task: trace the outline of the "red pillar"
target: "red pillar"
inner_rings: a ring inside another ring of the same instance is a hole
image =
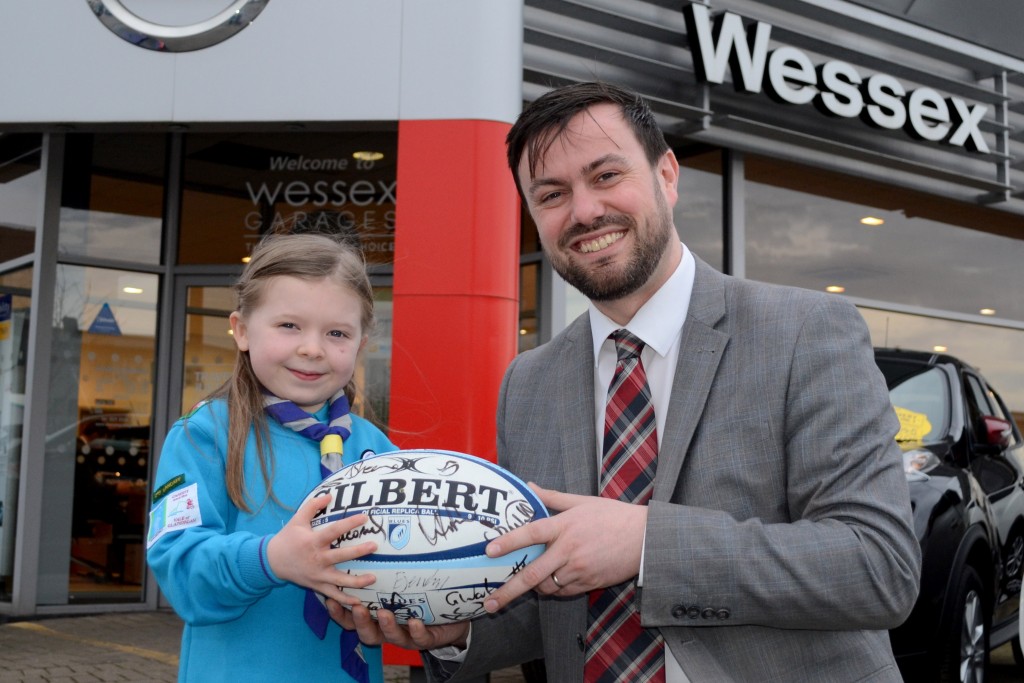
[[[504,138],[511,124],[488,121],[440,120],[399,122],[393,300],[392,355],[389,436],[399,448],[430,448],[460,451],[495,461],[495,420],[498,390],[504,370],[516,352],[518,333],[518,289],[519,199],[505,161]],[[390,664],[420,664],[418,654],[387,647],[385,661]]]

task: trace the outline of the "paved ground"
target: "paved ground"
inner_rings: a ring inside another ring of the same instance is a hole
[[[182,623],[172,611],[160,611],[139,613],[118,613],[90,616],[68,617],[0,623],[0,683],[158,683],[175,681]],[[1023,683],[1024,675],[1014,667],[1011,649],[1007,644],[992,655],[993,664],[989,683]],[[386,670],[386,683],[415,683],[422,680],[422,671],[411,672],[409,668],[388,666]],[[517,668],[491,674],[490,683],[523,683],[524,679]]]
[[[90,616],[51,618],[27,621],[0,622],[0,683],[160,683],[177,681],[178,652],[182,625],[180,619],[170,610],[161,610],[156,612],[118,613]],[[409,667],[387,666],[385,683],[405,683],[422,679],[422,670],[410,674]],[[521,683],[523,679],[517,669],[493,673],[489,683]]]

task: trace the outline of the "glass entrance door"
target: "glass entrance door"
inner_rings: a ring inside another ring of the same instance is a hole
[[[183,277],[177,282],[175,310],[179,312],[172,336],[172,348],[181,351],[174,354],[172,365],[172,384],[170,393],[168,425],[172,423],[231,377],[236,348],[232,338],[228,319],[235,306],[235,298],[231,286],[233,278],[205,278]]]
[[[43,513],[43,528],[47,530],[40,548],[39,605],[87,604],[142,601],[144,574],[143,531],[146,517],[153,404],[159,278],[151,273],[61,264],[57,274],[53,344],[44,455],[46,494],[71,504],[46,507]]]

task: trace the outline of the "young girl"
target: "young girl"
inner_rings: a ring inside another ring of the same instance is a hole
[[[357,357],[373,324],[373,298],[362,256],[356,248],[325,235],[301,234],[266,237],[256,248],[235,288],[239,302],[229,321],[238,350],[232,379],[170,428],[161,452],[150,520],[147,560],[168,600],[185,622],[181,648],[179,681],[269,680],[383,681],[380,647],[359,646],[355,635],[330,621],[316,593],[346,604],[356,603],[343,588],[369,586],[374,577],[350,575],[336,569],[335,564],[372,552],[377,546],[370,541],[352,549],[331,549],[330,542],[366,520],[364,514],[314,530],[309,523],[330,497],[324,496],[302,504],[307,494],[331,471],[369,454],[396,450],[385,435],[367,421],[347,412]],[[318,439],[325,430],[335,433],[324,438],[324,454]]]

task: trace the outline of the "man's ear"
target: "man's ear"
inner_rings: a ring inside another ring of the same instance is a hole
[[[670,149],[661,156],[655,169],[657,180],[665,195],[666,201],[670,207],[674,207],[678,200],[679,164],[674,152]]]

